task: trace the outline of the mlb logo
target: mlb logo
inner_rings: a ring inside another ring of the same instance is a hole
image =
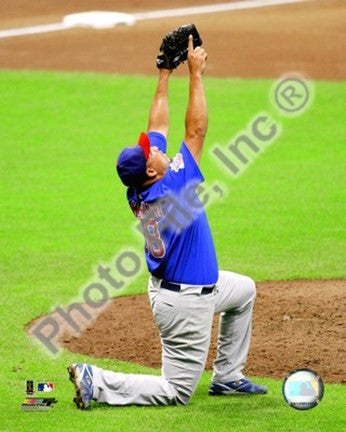
[[[54,390],[54,384],[51,382],[46,382],[42,383],[38,383],[38,391],[45,392],[50,392]]]

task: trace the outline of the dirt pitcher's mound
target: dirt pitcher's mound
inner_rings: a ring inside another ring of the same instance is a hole
[[[312,281],[268,282],[257,283],[257,298],[254,315],[252,343],[245,373],[250,375],[283,378],[293,369],[300,367],[310,367],[320,374],[326,382],[346,382],[345,377],[345,302],[346,280],[318,280]],[[62,344],[71,351],[81,353],[95,357],[105,357],[134,362],[149,366],[159,367],[161,363],[161,349],[159,335],[152,316],[147,295],[139,295],[114,299],[93,324],[84,331],[78,338],[71,335],[64,335]],[[217,337],[217,317],[215,317],[211,346],[206,368],[211,370],[216,351]]]

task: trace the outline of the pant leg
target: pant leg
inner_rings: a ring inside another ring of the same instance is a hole
[[[211,330],[215,306],[215,293],[208,295],[185,295],[165,290],[161,290],[153,309],[154,317],[160,328],[162,347],[162,376],[167,379],[169,383],[173,385],[177,392],[178,404],[186,404],[194,393],[205,367],[210,342]]]
[[[98,402],[105,403],[112,405],[175,405],[178,403],[176,390],[166,379],[160,376],[137,374],[129,374],[119,373],[92,366],[93,374],[93,382],[94,386],[93,399]]]
[[[160,281],[154,277],[149,279],[149,295],[154,317],[160,331],[162,347],[162,376],[156,376],[137,374],[125,374],[108,371],[93,366],[94,399],[100,402],[105,402],[112,405],[169,405],[186,404],[194,392],[204,368],[210,341],[211,328],[215,305],[215,293],[203,296],[178,293],[159,288]]]
[[[217,286],[215,313],[221,313],[220,318],[217,356],[214,362],[213,374],[212,381],[224,382],[238,380],[244,377],[242,370],[245,365],[250,345],[252,322],[253,307],[256,294],[256,289],[255,282],[249,277],[231,272],[224,271],[220,271]]]

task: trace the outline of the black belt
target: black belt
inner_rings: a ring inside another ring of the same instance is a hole
[[[174,283],[164,280],[162,280],[161,283],[161,288],[164,288],[172,291],[179,292],[181,291],[181,285],[176,283]],[[200,294],[203,295],[211,294],[213,291],[215,287],[215,285],[211,285],[213,286],[203,286]]]

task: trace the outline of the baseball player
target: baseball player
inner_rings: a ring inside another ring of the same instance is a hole
[[[212,237],[205,211],[196,193],[196,188],[204,179],[199,167],[208,120],[207,106],[202,77],[206,66],[207,53],[201,46],[194,47],[191,35],[188,43],[189,95],[185,124],[185,138],[177,155],[171,160],[166,154],[166,143],[169,119],[168,102],[168,84],[172,69],[160,68],[157,88],[150,110],[148,132],[141,134],[138,145],[125,148],[120,154],[117,164],[117,170],[121,180],[127,187],[127,198],[134,215],[141,221],[145,242],[145,255],[150,275],[148,286],[150,302],[154,318],[160,332],[162,347],[162,376],[127,374],[102,369],[92,365],[79,363],[70,365],[68,371],[77,391],[74,400],[78,408],[89,409],[91,400],[112,405],[186,405],[194,392],[204,369],[209,347],[213,315],[221,312],[217,356],[214,364],[212,380],[209,391],[209,395],[262,394],[267,392],[266,387],[249,381],[242,373],[249,349],[253,308],[256,291],[254,281],[249,277],[227,271],[219,271]]]

